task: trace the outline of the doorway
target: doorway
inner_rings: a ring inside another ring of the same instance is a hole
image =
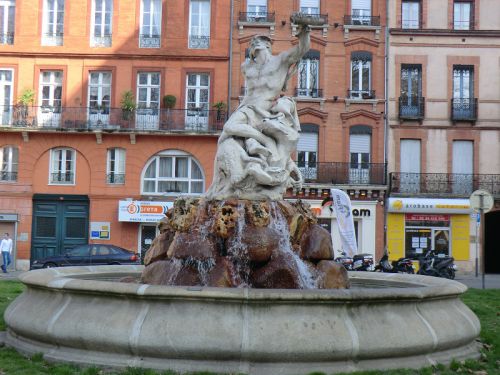
[[[9,233],[9,235],[13,242],[12,245],[12,251],[10,256],[11,260],[11,264],[9,265],[8,269],[14,269],[15,267],[16,252],[16,223],[14,222],[0,222],[0,242],[3,237],[5,233]],[[0,263],[2,263],[1,259]]]
[[[500,225],[500,210],[495,211],[491,212],[485,214],[485,272],[488,273],[500,274],[500,253],[499,249],[500,239],[500,235],[499,231]]]
[[[141,259],[141,263],[143,264],[145,255],[151,246],[153,241],[157,234],[157,229],[156,225],[146,224],[142,224],[139,229],[139,247]]]

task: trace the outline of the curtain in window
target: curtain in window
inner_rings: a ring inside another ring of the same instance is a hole
[[[159,159],[159,177],[173,177],[173,170],[172,172],[173,165],[172,161],[173,163],[172,157],[162,157],[160,158]]]
[[[298,81],[299,85],[297,96],[303,96],[318,97],[318,85],[319,59],[315,58],[310,58],[308,59],[302,59],[299,64],[298,70],[299,74]]]
[[[311,14],[319,14],[320,7],[320,3],[319,0],[300,0],[300,11],[304,13]]]
[[[191,0],[191,14],[190,25],[191,23],[190,35],[197,36],[210,36],[210,0]]]

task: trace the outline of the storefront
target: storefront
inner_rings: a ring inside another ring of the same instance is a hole
[[[471,226],[474,226],[474,219],[471,215],[469,200],[465,199],[390,198],[388,203],[387,234],[387,243],[390,259],[397,259],[401,257],[409,257],[416,260],[430,250],[452,256],[458,261],[468,262],[470,258],[470,238]]]
[[[125,201],[119,201],[119,213],[118,217],[120,222],[130,222],[137,223],[138,237],[138,250],[142,257],[147,250],[148,250],[157,234],[157,230],[156,225],[165,215],[167,211],[173,204],[173,202],[145,201],[123,200]]]
[[[16,264],[16,255],[17,229],[18,215],[10,213],[9,214],[5,213],[0,213],[0,242],[3,237],[4,233],[8,233],[13,242],[11,257],[12,264],[8,268],[14,268]]]
[[[380,217],[382,221],[383,215],[377,215],[377,209],[383,209],[374,201],[353,201],[351,203],[357,242],[358,246],[358,252],[371,254],[375,257],[380,255],[375,253],[377,248],[382,248],[383,236],[377,236],[377,218]],[[342,247],[335,213],[331,205],[323,206],[321,201],[308,201],[314,214],[317,216],[319,224],[331,233],[333,246],[335,253],[335,257],[337,257]]]

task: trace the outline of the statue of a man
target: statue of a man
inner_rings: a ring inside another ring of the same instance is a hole
[[[214,182],[206,194],[208,199],[226,199],[230,198],[249,199],[281,199],[285,190],[289,187],[299,188],[303,182],[300,172],[290,156],[295,149],[298,141],[300,128],[295,102],[291,98],[280,96],[299,61],[310,48],[309,27],[303,26],[298,34],[299,44],[277,55],[272,55],[270,38],[266,36],[255,36],[250,43],[250,59],[242,64],[242,72],[246,80],[247,94],[225,124],[218,143],[218,148],[214,169]]]

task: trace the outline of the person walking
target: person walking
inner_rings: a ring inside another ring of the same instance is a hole
[[[3,263],[1,267],[3,272],[7,274],[7,268],[11,263],[12,241],[13,240],[9,237],[9,233],[5,232],[4,237],[0,243],[0,250],[2,255]]]

